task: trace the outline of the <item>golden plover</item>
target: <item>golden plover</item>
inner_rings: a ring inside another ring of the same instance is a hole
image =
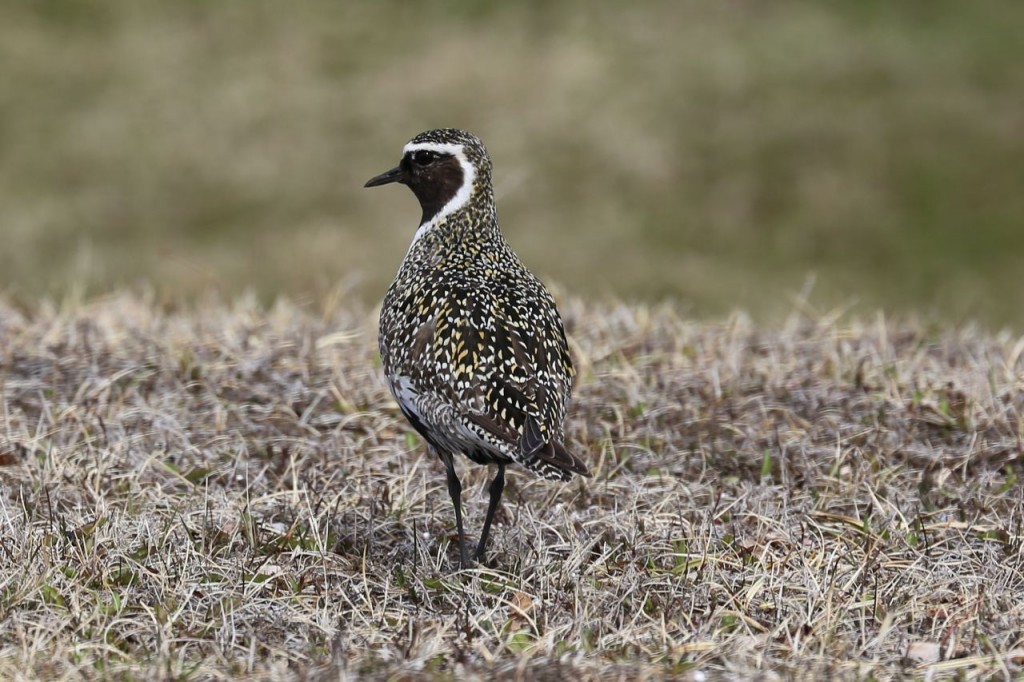
[[[575,376],[561,319],[551,295],[522,263],[499,231],[492,184],[492,168],[488,153],[478,137],[457,129],[437,129],[419,134],[405,145],[399,166],[367,181],[366,188],[397,182],[409,186],[423,208],[421,222],[397,274],[384,299],[379,322],[379,347],[387,382],[405,416],[443,462],[456,519],[461,565],[470,566],[465,544],[461,505],[461,484],[455,469],[453,453],[462,453],[475,463],[497,465],[498,471],[489,488],[489,505],[474,559],[483,558],[492,520],[504,489],[506,465],[515,462],[548,479],[569,480],[573,474],[590,475],[586,464],[563,447],[563,423]]]

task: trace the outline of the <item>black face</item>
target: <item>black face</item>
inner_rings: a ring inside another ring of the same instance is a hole
[[[371,179],[365,186],[370,187],[397,182],[408,185],[419,201],[423,212],[421,223],[429,220],[441,210],[457,193],[462,186],[464,179],[462,168],[457,158],[451,154],[425,150],[415,150],[406,154],[398,167]]]

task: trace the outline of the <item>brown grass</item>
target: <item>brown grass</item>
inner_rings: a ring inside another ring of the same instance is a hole
[[[569,444],[591,464],[595,478],[557,485],[513,474],[496,528],[490,566],[459,572],[453,548],[453,517],[440,466],[411,434],[379,378],[372,311],[331,304],[322,316],[283,302],[266,311],[246,299],[160,313],[148,297],[122,296],[22,310],[0,301],[0,566],[0,679],[104,677],[199,679],[249,678],[652,679],[893,678],[907,676],[1010,679],[1024,670],[1024,509],[1021,481],[1024,339],[878,319],[859,323],[835,314],[794,313],[780,328],[758,328],[740,314],[720,323],[689,323],[670,309],[561,301],[581,374],[568,428]],[[471,534],[479,531],[486,500],[486,470],[462,461]]]

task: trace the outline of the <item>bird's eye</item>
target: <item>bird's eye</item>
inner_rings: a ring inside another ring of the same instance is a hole
[[[423,167],[430,165],[437,159],[438,155],[432,151],[420,150],[413,153],[413,160],[416,165]]]

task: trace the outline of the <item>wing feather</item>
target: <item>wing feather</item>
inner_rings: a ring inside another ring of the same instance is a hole
[[[589,475],[584,463],[561,446],[563,421],[572,386],[573,369],[563,327],[548,293],[541,287],[537,293],[545,299],[540,316],[530,316],[530,306],[516,304],[507,290],[449,290],[441,308],[445,315],[418,321],[408,356],[408,379],[418,394],[446,404],[483,435],[502,444],[503,456],[510,456],[528,466],[542,462],[563,471]],[[417,371],[428,366],[448,368],[448,372]]]

